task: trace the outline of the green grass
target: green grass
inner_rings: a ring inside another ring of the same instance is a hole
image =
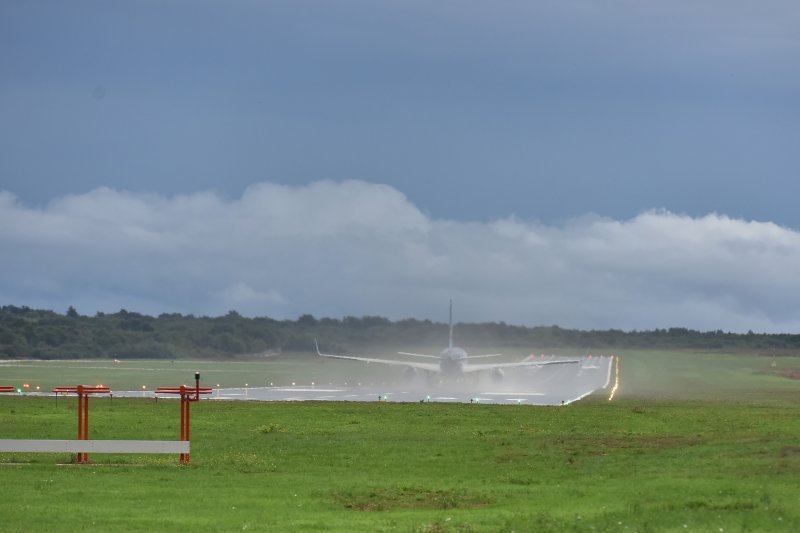
[[[800,410],[795,407],[676,402],[668,404],[625,400],[613,403],[600,399],[562,408],[450,404],[202,402],[193,406],[192,461],[188,467],[180,467],[175,456],[92,455],[93,465],[71,466],[68,454],[0,454],[0,511],[4,531],[100,529],[141,530],[205,527],[214,530],[448,531],[615,530],[699,530],[730,531],[797,530],[800,526],[800,442]],[[91,437],[174,439],[178,430],[178,404],[174,401],[92,399]],[[44,398],[0,397],[0,420],[5,438],[71,438],[76,429],[76,400]]]
[[[622,355],[620,399],[608,403],[606,391],[568,407],[549,407],[420,403],[265,403],[204,401],[192,406],[192,464],[180,467],[176,456],[92,455],[92,465],[71,465],[68,454],[0,454],[0,528],[4,531],[72,531],[82,529],[133,531],[188,528],[231,531],[800,531],[800,382],[776,375],[770,360],[745,356],[643,352]],[[179,413],[177,401],[93,398],[91,402],[91,437],[101,439],[177,439]],[[76,431],[76,399],[0,396],[0,438],[73,438]],[[778,358],[778,367],[797,365],[797,358]]]
[[[115,390],[140,390],[144,386],[148,391],[160,386],[173,386],[183,384],[194,384],[194,375],[197,370],[201,373],[201,385],[215,387],[219,384],[223,388],[242,387],[246,384],[252,387],[262,387],[271,384],[283,386],[293,383],[302,384],[335,382],[339,384],[358,381],[380,381],[397,377],[400,373],[396,368],[326,360],[303,354],[288,354],[284,357],[253,361],[238,361],[128,360],[115,364],[108,360],[55,361],[24,360],[0,362],[0,385],[10,384],[19,387],[26,382],[34,392],[37,386],[45,392],[55,387],[80,384],[103,384]]]

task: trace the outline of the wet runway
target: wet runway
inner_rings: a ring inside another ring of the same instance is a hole
[[[209,399],[214,400],[285,401],[377,401],[400,402],[444,402],[543,405],[562,405],[574,402],[597,390],[608,387],[611,375],[613,356],[590,356],[582,359],[580,363],[514,369],[513,373],[509,370],[502,381],[496,382],[487,376],[478,380],[469,378],[459,381],[430,383],[426,382],[368,385],[304,384],[306,385],[214,389]],[[152,391],[114,391],[114,397],[153,397]]]

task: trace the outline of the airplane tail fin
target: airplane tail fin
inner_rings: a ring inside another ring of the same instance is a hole
[[[449,314],[449,348],[453,348],[453,330],[452,307],[452,299],[450,299]]]

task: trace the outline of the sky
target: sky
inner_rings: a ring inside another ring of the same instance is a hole
[[[210,1],[70,2],[5,0],[0,11],[0,303],[66,311],[73,304],[83,315],[120,310],[218,315],[234,309],[247,316],[273,317],[371,315],[447,320],[447,300],[455,299],[456,320],[625,330],[680,326],[703,330],[793,332],[800,330],[796,273],[800,270],[800,68],[800,8],[792,1],[500,1]]]

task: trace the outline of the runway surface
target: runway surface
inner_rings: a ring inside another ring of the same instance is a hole
[[[609,356],[582,357],[579,363],[509,369],[501,382],[495,382],[487,377],[476,379],[469,377],[462,380],[428,383],[421,379],[419,383],[405,383],[374,385],[332,385],[312,384],[289,386],[232,388],[214,389],[209,399],[214,400],[283,401],[377,401],[400,402],[444,402],[543,405],[563,405],[571,403],[609,385],[614,357]],[[152,391],[114,391],[114,397],[154,397]]]

